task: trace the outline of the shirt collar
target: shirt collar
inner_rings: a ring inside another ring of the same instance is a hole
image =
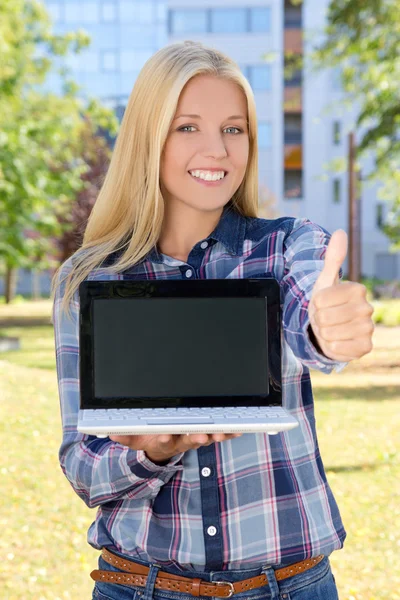
[[[236,210],[230,201],[224,208],[221,218],[214,231],[210,234],[209,238],[214,239],[223,244],[230,253],[237,256],[241,255],[243,252],[243,247],[246,229],[246,218],[244,217]]]
[[[215,229],[206,239],[221,243],[231,255],[241,256],[243,252],[243,247],[246,231],[246,218],[241,215],[234,207],[231,201],[224,208],[220,219]],[[162,255],[155,246],[140,262],[148,260],[154,263],[163,263],[164,260]],[[115,251],[103,261],[102,266],[108,266],[117,260],[122,253],[122,248],[118,251]]]
[[[231,255],[240,256],[243,252],[243,245],[245,237],[246,227],[246,219],[236,210],[230,201],[224,208],[220,219],[215,229],[205,240],[213,240],[222,244]],[[149,253],[146,258],[152,262],[156,263],[160,263],[164,262],[161,254],[155,247]]]

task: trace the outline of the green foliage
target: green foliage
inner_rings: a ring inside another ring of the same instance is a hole
[[[329,6],[325,31],[326,39],[312,54],[313,69],[340,67],[342,75],[342,84],[347,103],[356,103],[361,107],[356,126],[365,129],[357,149],[358,159],[372,151],[376,157],[376,167],[367,175],[365,179],[380,181],[382,185],[378,192],[378,198],[389,201],[389,213],[383,230],[393,242],[395,248],[400,248],[400,138],[399,134],[400,114],[400,62],[398,58],[400,43],[400,0],[332,0]]]
[[[374,312],[372,316],[374,323],[382,324],[388,327],[400,326],[400,300],[377,300],[372,302],[374,308]]]
[[[78,192],[86,186],[82,178],[89,168],[82,156],[82,130],[89,123],[94,135],[100,127],[113,135],[117,132],[118,122],[113,112],[103,107],[94,99],[89,99],[87,105],[77,97],[78,88],[74,82],[67,79],[67,70],[62,68],[58,71],[65,88],[61,97],[40,88],[53,68],[54,57],[65,56],[70,50],[77,53],[90,44],[89,36],[82,31],[53,36],[50,20],[43,3],[36,0],[14,0],[0,3],[0,50],[2,57],[0,64],[0,260],[9,268],[45,268],[57,266],[49,257],[54,249],[51,238],[60,237],[65,228],[56,215],[63,211],[68,211]]]

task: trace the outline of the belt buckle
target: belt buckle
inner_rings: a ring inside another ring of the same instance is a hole
[[[217,585],[218,586],[226,585],[230,586],[229,594],[227,597],[227,598],[231,598],[235,592],[234,588],[233,583],[225,581],[214,581],[213,583]]]

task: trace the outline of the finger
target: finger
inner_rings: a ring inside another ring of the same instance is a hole
[[[347,234],[344,230],[340,229],[333,233],[329,242],[326,252],[324,262],[324,266],[318,278],[314,288],[318,290],[327,288],[332,286],[339,282],[339,272],[341,267],[347,256],[348,242]]]
[[[347,361],[360,358],[371,351],[373,346],[372,341],[370,336],[366,336],[353,340],[328,342],[324,343],[324,352],[328,356],[336,360]]]
[[[212,434],[212,437],[213,441],[217,442],[221,442],[222,441],[225,439],[225,434],[221,433],[215,433],[217,434]]]
[[[207,443],[210,437],[206,434],[182,434],[180,442],[187,449],[196,449],[202,445]]]
[[[371,319],[366,320],[364,317],[360,319],[351,321],[352,322],[338,325],[321,327],[318,328],[318,334],[319,338],[326,342],[354,340],[361,337],[372,336],[374,329],[374,325]]]
[[[318,290],[318,294],[313,295],[314,304],[317,309],[333,306],[340,306],[349,303],[364,303],[367,293],[367,288],[362,284],[355,282],[344,282],[340,284],[341,285]]]
[[[171,442],[172,438],[173,437],[169,434],[160,434],[158,439],[161,444],[168,444]]]
[[[314,311],[313,316],[314,322],[319,328],[350,323],[358,319],[367,318],[367,319],[371,317],[374,311],[373,306],[367,302],[362,304],[349,302],[351,303],[343,305],[343,309],[337,306],[331,307],[327,307]]]

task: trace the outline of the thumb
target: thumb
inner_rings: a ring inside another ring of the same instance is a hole
[[[339,282],[339,271],[347,255],[348,245],[348,236],[344,230],[339,229],[333,233],[326,251],[323,270],[321,272],[314,287],[314,291],[333,286]]]

